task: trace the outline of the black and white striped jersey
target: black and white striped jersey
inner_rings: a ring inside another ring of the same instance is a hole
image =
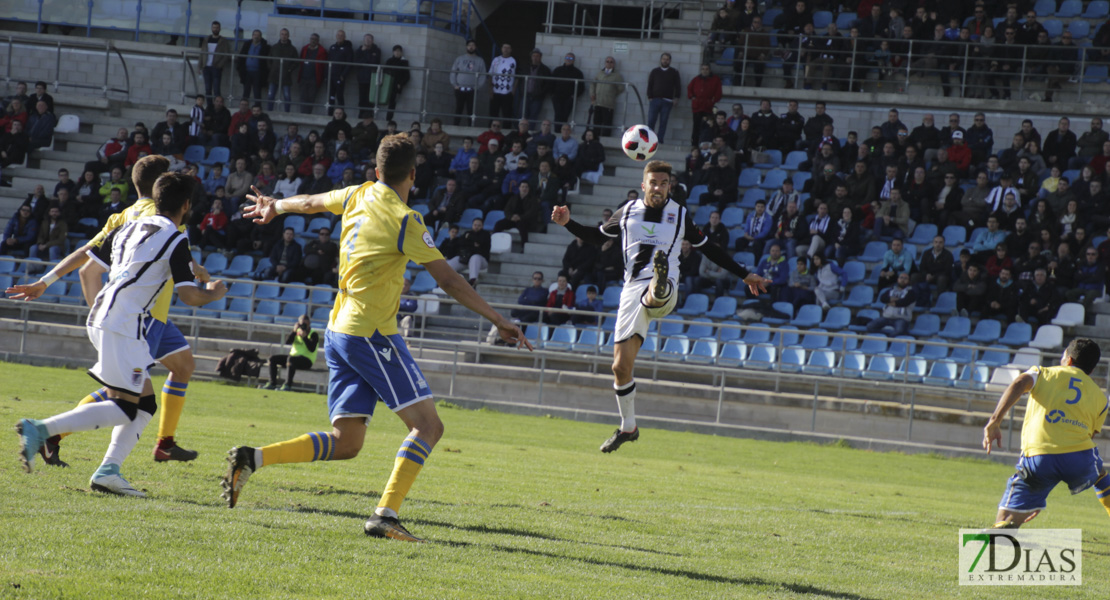
[[[87,251],[88,255],[109,270],[108,281],[97,296],[88,316],[87,326],[142,338],[143,321],[167,280],[172,279],[175,287],[195,284],[191,266],[192,259],[187,238],[168,217],[156,215],[131,221],[113,231],[99,248]]]
[[[653,274],[650,268],[645,271],[645,267],[652,263],[652,258],[656,250],[666,251],[669,261],[669,279],[677,280],[679,272],[679,258],[681,242],[684,238],[696,247],[702,246],[708,239],[693,222],[691,215],[685,207],[669,199],[662,208],[651,208],[640,198],[622,205],[600,229],[603,234],[611,238],[621,237],[625,261],[625,282],[651,278]]]

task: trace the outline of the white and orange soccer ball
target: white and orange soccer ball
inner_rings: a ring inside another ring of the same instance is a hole
[[[658,148],[659,143],[658,138],[655,132],[647,126],[642,124],[630,126],[623,134],[621,143],[623,152],[630,158],[637,161],[645,161],[651,158]]]

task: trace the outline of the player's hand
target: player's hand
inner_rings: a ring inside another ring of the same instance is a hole
[[[524,347],[531,351],[534,349],[518,325],[502,318],[501,322],[497,324],[498,333],[502,340],[511,346],[519,348]]]
[[[202,283],[207,283],[211,280],[211,276],[205,267],[198,263],[194,262],[192,264],[192,268],[195,279]]]
[[[270,222],[277,216],[276,205],[276,201],[273,197],[266,196],[256,187],[252,185],[251,189],[255,194],[247,194],[246,199],[254,203],[242,209],[243,214],[243,218],[251,219],[256,223],[265,224]]]
[[[996,443],[998,448],[1001,448],[1001,430],[999,424],[988,424],[984,429],[984,435],[982,445],[988,454],[991,454],[992,442]]]
[[[225,283],[221,280],[215,280],[209,281],[205,284],[205,289],[215,293],[217,296],[215,299],[221,298],[227,293],[228,289]]]
[[[755,273],[751,273],[742,280],[748,287],[752,294],[757,296],[761,293],[766,293],[767,289],[766,286],[771,284],[772,280],[763,277]]]
[[[4,291],[14,300],[33,300],[39,298],[45,291],[47,287],[45,282],[38,281],[28,284],[19,284],[9,287]]]
[[[566,226],[570,219],[570,212],[568,207],[564,205],[560,206],[557,206],[553,209],[551,218],[553,222],[561,226]]]

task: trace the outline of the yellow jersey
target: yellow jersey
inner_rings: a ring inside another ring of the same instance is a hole
[[[368,183],[330,192],[326,197],[325,206],[332,213],[342,215],[342,230],[340,243],[338,291],[328,328],[339,333],[369,338],[379,331],[384,336],[398,333],[396,320],[407,262],[411,261],[421,264],[444,259],[422,221],[423,216],[409,208],[388,184]]]
[[[141,218],[158,214],[152,198],[141,198],[131,206],[121,212],[111,215],[102,229],[88,244],[94,247],[99,248],[112,231],[126,223]],[[168,316],[173,294],[173,287],[170,280],[167,280],[160,291],[157,299],[150,311],[152,317],[163,323],[168,322]],[[184,224],[179,227],[179,231],[185,232],[186,228]]]
[[[1025,456],[1071,453],[1096,447],[1091,437],[1101,429],[1107,414],[1107,397],[1095,382],[1079,368],[1072,366],[1055,366],[1051,367],[1032,367],[1025,373],[1035,378],[1035,383],[1030,393],[1022,429],[1022,451]]]

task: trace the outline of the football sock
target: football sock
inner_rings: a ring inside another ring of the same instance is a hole
[[[126,423],[133,418],[124,407],[114,402],[95,402],[79,406],[67,412],[42,420],[49,435],[56,435],[65,432],[76,432],[94,430],[103,427],[112,427]],[[133,405],[137,412],[137,405]]]
[[[106,389],[101,387],[100,389],[96,390],[85,397],[78,403],[78,407],[91,403],[107,400]],[[58,434],[60,439],[63,439],[68,436],[71,432],[62,432]]]
[[[140,398],[138,411],[135,418],[130,422],[116,426],[113,430],[111,441],[101,465],[113,464],[119,466],[130,454],[138,442],[144,429],[152,419],[157,407],[154,394]]]
[[[256,458],[256,468],[266,465],[308,462],[320,460],[331,460],[334,454],[336,440],[333,434],[324,432],[314,432],[302,435],[296,438],[261,448],[262,459],[260,463]]]
[[[1096,493],[1096,497],[1110,515],[1110,474],[1104,474],[1095,482],[1094,486]]]
[[[397,454],[393,471],[378,505],[377,515],[395,516],[431,451],[432,447],[424,441],[411,434],[403,442]]]
[[[185,401],[185,396],[188,383],[170,381],[167,377],[161,392],[162,411],[159,423],[158,439],[172,438],[175,434]]]
[[[637,428],[635,416],[634,402],[635,400],[635,381],[633,380],[625,384],[614,386],[616,398],[621,416],[621,421],[620,430],[626,432],[632,432]]]

